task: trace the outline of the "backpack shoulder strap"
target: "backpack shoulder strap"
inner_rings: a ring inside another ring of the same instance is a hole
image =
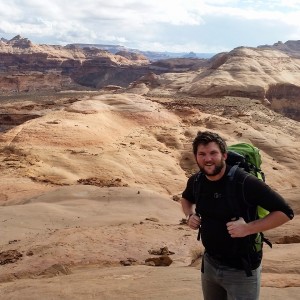
[[[240,169],[238,165],[234,165],[229,171],[227,175],[228,177],[227,192],[228,202],[231,207],[232,215],[233,213],[232,221],[238,220],[241,216],[240,207],[240,201],[243,201],[244,196],[238,198],[237,192],[238,184],[244,184],[245,179],[249,176],[249,174]],[[235,239],[234,248],[235,246],[235,251],[240,251],[244,252],[244,250],[249,248],[250,242],[250,237],[246,237],[245,239],[241,240]],[[249,262],[249,257],[244,257],[243,254],[240,258],[247,277],[252,276],[251,265],[250,260]]]
[[[240,197],[237,196],[237,190],[238,184],[242,184],[243,185],[245,180],[249,175],[249,174],[241,170],[238,165],[233,165],[235,166],[232,166],[227,175],[228,179],[228,183],[226,189],[227,196],[230,207],[231,205],[231,210],[233,215],[231,220],[238,220],[241,215],[240,212]]]
[[[201,190],[201,185],[202,187],[201,181],[204,175],[200,170],[195,176],[193,184],[193,195],[195,202],[196,205],[197,203],[197,201],[199,197]]]
[[[200,215],[199,211],[197,211],[197,203],[199,200],[202,186],[201,182],[204,175],[200,170],[196,175],[194,179],[193,186],[193,196],[195,201],[196,207],[196,213],[199,217]],[[198,232],[197,240],[200,241],[201,237],[201,227],[200,225]]]

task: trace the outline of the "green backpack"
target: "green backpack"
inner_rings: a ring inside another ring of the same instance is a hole
[[[245,171],[255,176],[261,180],[265,182],[265,176],[261,169],[262,159],[258,148],[248,143],[239,143],[229,146],[228,147],[228,156],[226,162],[229,165],[234,166],[236,165],[241,168]],[[258,218],[263,218],[270,213],[262,207],[258,206],[257,210]],[[233,169],[231,176],[234,176],[234,171]]]
[[[237,169],[241,168],[246,172],[255,176],[259,179],[265,182],[265,176],[261,168],[262,161],[259,149],[251,144],[247,143],[239,143],[228,146],[227,151],[227,156],[226,163],[232,167],[228,175],[231,184],[228,188],[228,194],[230,194],[230,197],[236,200],[234,195],[235,185],[237,181],[238,174]],[[200,191],[200,178],[202,174],[200,171],[195,178],[194,183],[194,193],[195,199]],[[259,206],[257,208],[257,214],[258,218],[262,218],[269,214],[269,211]],[[236,204],[234,203],[232,205],[235,209]]]

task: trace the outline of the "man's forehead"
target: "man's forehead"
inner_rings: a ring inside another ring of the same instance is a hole
[[[200,144],[198,145],[198,149],[209,149],[207,148],[211,149],[216,148],[216,149],[220,149],[218,144],[217,143],[212,141],[213,142],[210,142],[206,144]]]

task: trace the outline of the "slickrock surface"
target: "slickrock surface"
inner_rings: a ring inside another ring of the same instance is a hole
[[[178,199],[186,184],[187,176],[197,169],[191,151],[191,142],[198,130],[213,130],[223,135],[229,144],[240,141],[251,142],[261,149],[264,170],[268,184],[281,193],[292,205],[296,213],[295,219],[280,228],[267,233],[274,245],[272,250],[265,246],[261,299],[299,299],[300,283],[300,235],[299,224],[300,168],[298,162],[300,156],[299,123],[273,112],[258,101],[236,97],[206,99],[202,98],[145,96],[131,93],[87,93],[83,95],[74,93],[72,97],[61,94],[59,99],[49,97],[48,101],[18,99],[1,103],[0,111],[7,123],[0,134],[0,188],[0,283],[1,299],[121,299],[202,299],[199,277],[199,261],[195,258],[204,250],[196,238],[197,233],[186,227]],[[168,266],[153,266],[159,262]],[[169,257],[159,259],[163,254]],[[33,115],[30,119],[23,116]]]

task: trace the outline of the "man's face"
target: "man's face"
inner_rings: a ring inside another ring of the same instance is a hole
[[[211,142],[206,145],[199,145],[197,151],[196,156],[196,160],[201,171],[202,172],[208,177],[212,177],[212,178],[220,174],[220,173],[223,169],[225,166],[225,161],[227,157],[227,154],[222,154],[220,149],[217,143],[213,142]]]

